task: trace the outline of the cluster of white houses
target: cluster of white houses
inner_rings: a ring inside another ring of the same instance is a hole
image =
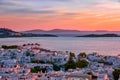
[[[113,80],[113,78],[112,73],[114,69],[115,68],[120,66],[120,58],[112,56],[108,56],[106,57],[96,54],[88,54],[86,58],[89,62],[89,66],[87,68],[79,69],[80,68],[74,69],[70,69],[67,71],[62,70],[62,69],[59,71],[54,71],[53,66],[53,64],[49,64],[46,62],[52,62],[58,66],[60,66],[66,64],[68,61],[70,56],[68,51],[64,52],[58,51],[53,51],[42,49],[39,44],[25,44],[16,49],[2,49],[1,47],[0,54],[0,80]],[[31,68],[37,67],[35,66],[39,66],[41,68],[46,68],[47,70],[45,73],[41,72],[35,73],[31,72]],[[42,61],[46,63],[33,63],[32,60],[38,61]],[[106,64],[108,63],[108,65],[104,65],[102,62],[98,62],[100,61],[106,61]],[[96,79],[92,79],[92,76],[97,76],[97,78]],[[88,75],[87,73],[90,72],[94,75]]]

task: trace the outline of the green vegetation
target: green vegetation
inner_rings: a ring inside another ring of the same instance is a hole
[[[76,66],[79,68],[84,68],[88,66],[89,62],[85,60],[79,60],[76,62]]]
[[[31,72],[33,73],[37,73],[41,71],[44,72],[47,70],[44,68],[40,68],[39,66],[35,66],[37,67],[31,68]]]
[[[31,68],[31,72],[33,73],[37,73],[41,71],[42,70],[39,66],[35,66],[37,67]]]
[[[53,63],[53,68],[55,71],[59,71],[61,67],[54,64]]]
[[[32,59],[31,62],[32,63],[38,63],[45,64],[45,62],[44,61],[36,60]]]
[[[32,58],[31,63],[38,63],[38,61],[33,59]]]
[[[46,62],[38,60],[33,60],[32,58],[31,63],[38,63],[43,64],[47,63],[48,64],[52,64],[53,65],[53,69],[56,71],[59,71],[61,67],[62,66],[58,66],[52,62]]]
[[[85,58],[87,56],[85,52],[83,52],[79,54],[78,57],[79,58]]]
[[[19,47],[16,45],[6,46],[8,45],[2,45],[1,47],[4,49],[15,49]]]
[[[74,57],[75,59],[75,54],[71,52],[70,51],[70,56],[69,60],[64,66],[65,70],[71,69],[75,69],[76,68],[76,64],[73,59]]]
[[[68,62],[64,65],[65,69],[66,70],[71,69],[75,69],[76,67],[80,68],[84,68],[88,66],[89,62],[85,60],[79,60],[76,62],[74,62],[73,58],[75,58],[75,54],[74,53],[70,53],[70,57]],[[86,56],[86,54],[84,53],[80,54]]]
[[[70,52],[70,57],[75,58],[75,53]]]
[[[35,56],[35,54],[31,54],[31,53],[27,51],[26,54],[26,56],[30,56],[31,57]]]
[[[113,76],[114,80],[118,80],[119,78],[120,72],[120,68],[115,68],[113,72]]]
[[[26,56],[30,56],[30,52],[27,51],[26,54]]]
[[[53,66],[53,70],[58,71],[60,70],[61,66],[58,66],[52,62],[45,62],[48,64],[52,64]]]
[[[86,60],[80,60],[80,59],[76,62],[74,61],[75,57],[75,54],[71,52],[70,53],[70,57],[68,61],[65,65],[59,66],[52,62],[45,62],[37,60],[31,60],[31,63],[41,63],[45,64],[43,63],[52,64],[53,65],[53,69],[56,71],[59,71],[61,67],[62,68],[65,68],[66,72],[68,69],[76,69],[77,67],[80,68],[84,68],[88,66],[89,62]],[[84,53],[80,54],[86,56],[86,54]]]
[[[97,78],[97,76],[94,76],[92,72],[88,72],[87,74],[92,76],[93,77],[91,78],[96,80]]]
[[[76,67],[76,63],[70,58],[68,62],[64,65],[65,69],[66,70],[71,69],[75,69]]]
[[[105,61],[104,60],[100,60],[100,61],[97,62],[99,63],[105,63]]]

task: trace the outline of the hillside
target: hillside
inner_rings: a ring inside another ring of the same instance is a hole
[[[58,37],[56,35],[48,34],[41,34],[27,33],[17,32],[10,29],[4,28],[0,28],[0,38],[13,37]]]
[[[22,34],[20,33],[7,28],[0,28],[0,37],[11,37],[20,36]]]

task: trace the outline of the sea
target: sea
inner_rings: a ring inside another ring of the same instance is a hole
[[[107,55],[116,56],[120,54],[120,37],[97,37],[99,38],[93,37],[95,38],[91,37],[23,37],[19,38],[0,38],[0,46],[3,45],[20,45],[30,43],[37,43],[41,44],[41,48],[50,49],[48,50],[64,51],[70,51],[76,53],[74,54],[79,54],[81,52],[86,52],[88,54],[92,54],[90,53],[96,52],[102,55]]]

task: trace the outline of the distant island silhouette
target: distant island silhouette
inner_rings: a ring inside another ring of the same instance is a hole
[[[114,34],[89,34],[88,35],[78,36],[75,37],[120,37],[120,35]]]
[[[23,33],[14,31],[10,29],[4,28],[0,28],[0,38],[13,37],[58,37],[58,36],[50,34],[41,34],[27,33]]]
[[[10,29],[6,28],[0,28],[0,38],[15,37],[120,37],[120,33],[118,31],[118,35],[116,32],[111,32],[103,30],[91,31],[85,31],[71,30],[56,29],[46,31],[44,30],[36,30],[24,31],[20,32],[14,31]]]

